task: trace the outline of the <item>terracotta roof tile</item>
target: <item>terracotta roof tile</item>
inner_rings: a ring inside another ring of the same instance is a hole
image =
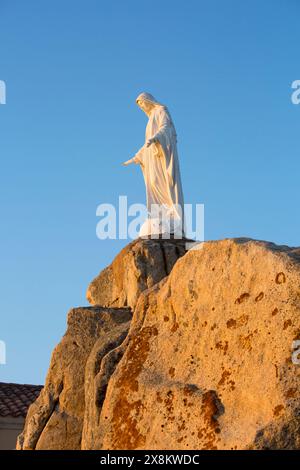
[[[10,383],[6,383],[0,382],[0,416],[3,417],[11,416],[14,417],[25,417],[28,409],[31,404],[38,396],[43,386],[39,385],[18,384]]]

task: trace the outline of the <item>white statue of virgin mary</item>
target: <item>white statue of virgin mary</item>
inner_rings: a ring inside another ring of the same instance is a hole
[[[148,216],[141,228],[139,234],[140,237],[162,234],[167,238],[172,234],[177,238],[181,238],[184,234],[184,204],[177,149],[177,134],[170,114],[166,106],[159,102],[150,94],[144,92],[139,95],[136,100],[137,105],[146,113],[149,119],[146,128],[145,139],[145,143],[132,159],[124,162],[124,165],[135,163],[140,165],[143,173],[146,189],[146,195]]]

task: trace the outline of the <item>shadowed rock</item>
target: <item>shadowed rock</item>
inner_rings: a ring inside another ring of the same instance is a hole
[[[30,407],[27,416],[23,433],[19,436],[17,448],[22,449],[80,449],[84,415],[86,406],[85,404],[89,397],[85,397],[85,366],[92,349],[97,343],[97,361],[95,357],[94,367],[96,368],[99,361],[110,349],[115,347],[122,342],[127,333],[132,315],[129,309],[117,309],[97,307],[83,307],[70,310],[68,317],[68,328],[62,340],[54,349],[45,385],[38,398]]]

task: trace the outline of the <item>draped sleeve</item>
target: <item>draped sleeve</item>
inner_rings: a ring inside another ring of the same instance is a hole
[[[165,158],[166,168],[170,184],[173,184],[176,177],[175,172],[174,155],[177,139],[176,132],[172,121],[166,107],[160,106],[157,111],[158,129],[157,133],[152,137],[161,145]]]
[[[134,163],[138,164],[143,165],[143,154],[145,149],[145,145],[144,144],[142,148],[141,146],[141,149],[137,152],[133,158]]]

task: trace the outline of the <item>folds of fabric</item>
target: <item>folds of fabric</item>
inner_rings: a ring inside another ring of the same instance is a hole
[[[146,188],[147,209],[150,215],[152,213],[153,205],[158,205],[163,206],[171,217],[183,221],[184,214],[183,213],[184,204],[177,148],[177,137],[174,125],[167,107],[158,102],[149,93],[142,93],[136,100],[142,99],[150,102],[154,105],[150,114],[146,129],[145,138],[145,143],[142,148],[138,151],[134,158],[135,163],[140,163],[143,174]],[[156,139],[154,143],[147,147],[146,142],[151,138]]]

